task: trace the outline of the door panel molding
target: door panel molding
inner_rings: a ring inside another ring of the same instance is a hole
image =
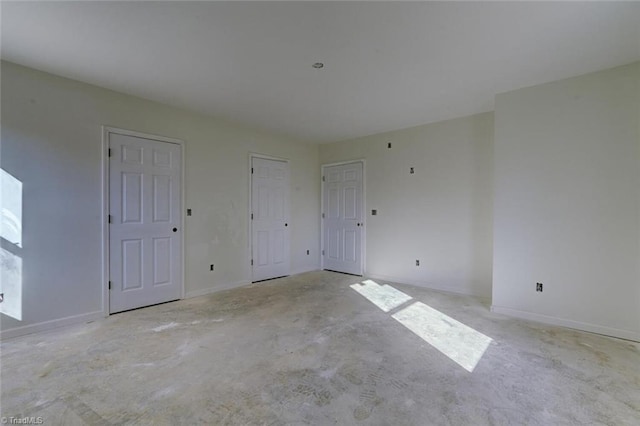
[[[325,259],[329,256],[334,256],[338,255],[337,251],[344,249],[344,244],[340,247],[334,245],[339,243],[339,236],[335,235],[333,239],[327,240],[327,235],[325,227],[325,221],[341,210],[344,214],[346,206],[342,206],[343,198],[339,191],[335,194],[337,197],[335,200],[331,198],[325,201],[325,189],[328,184],[334,183],[340,180],[340,173],[336,173],[326,170],[332,167],[360,163],[362,167],[361,206],[361,215],[360,220],[363,225],[359,227],[361,235],[360,250],[360,275],[366,275],[366,230],[367,218],[366,195],[366,159],[356,159],[352,160],[321,164],[321,175],[324,179],[321,178],[321,206],[320,223],[321,241],[320,268],[324,270],[326,267]],[[347,172],[346,177],[351,179],[355,179],[354,175]]]
[[[290,173],[291,171],[289,159],[250,152],[248,160],[249,188],[248,217],[247,215],[249,235],[247,249],[248,256],[247,261],[249,275],[251,283],[271,278],[257,277],[253,268],[259,266],[266,266],[270,264],[278,264],[283,272],[280,276],[291,275],[291,256],[290,252],[291,240],[290,225],[291,193],[290,189],[291,183]],[[274,209],[275,205],[268,205],[269,191],[265,192],[254,190],[254,177],[267,177],[268,170],[257,169],[251,172],[254,165],[254,160],[267,160],[281,162],[286,165],[286,174],[281,175],[276,172],[273,176],[275,180],[286,179],[286,187],[283,192],[277,191],[273,194],[285,199],[284,212],[279,209]],[[273,233],[256,231],[254,236],[255,221],[261,218],[260,211],[268,211],[268,216],[278,217],[285,223],[286,228]],[[273,259],[260,255],[264,250],[253,251],[267,244],[275,246],[277,242],[278,247],[284,246],[284,258],[278,257]],[[258,199],[254,200],[255,195],[259,195]]]
[[[102,147],[101,151],[102,161],[102,240],[102,315],[107,318],[110,314],[109,302],[110,298],[109,287],[110,253],[109,215],[110,207],[110,191],[109,142],[112,134],[135,137],[155,141],[171,143],[178,145],[180,150],[180,192],[179,211],[184,213],[185,199],[185,142],[179,139],[104,125],[101,127],[102,133]],[[181,283],[180,298],[185,298],[185,215],[180,213],[180,225],[182,232],[180,232],[180,279]],[[154,152],[153,162],[156,167],[169,166],[172,159]],[[127,152],[127,161],[135,162],[135,153]]]

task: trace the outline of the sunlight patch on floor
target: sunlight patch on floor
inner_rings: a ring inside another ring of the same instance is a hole
[[[410,306],[392,315],[392,317],[469,372],[473,371],[493,339],[421,302],[416,302]]]
[[[371,280],[366,280],[361,283],[353,284],[350,287],[359,293],[377,306],[385,312],[388,312],[413,298],[389,285],[382,285],[382,286]]]
[[[392,317],[411,331],[469,372],[473,371],[493,339],[429,306],[421,302],[416,301],[392,315]],[[357,283],[350,286],[354,290],[366,298],[386,313],[412,300],[412,297],[387,284],[381,285],[372,280],[366,280],[361,283]]]

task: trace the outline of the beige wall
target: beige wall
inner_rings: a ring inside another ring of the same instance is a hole
[[[493,297],[493,310],[511,315],[633,339],[640,339],[640,62],[630,65],[502,94],[496,97],[495,124],[495,173]],[[535,291],[536,281],[545,284],[542,294]]]
[[[492,230],[492,165],[493,113],[486,113],[322,146],[320,147],[320,159],[322,164],[366,158],[366,274],[373,277],[438,289],[487,297],[491,296]],[[373,208],[378,210],[377,216],[370,215]],[[415,266],[415,260],[420,260],[420,267]],[[393,144],[391,149],[386,148],[389,141]],[[414,167],[415,174],[410,174],[410,167]]]
[[[185,218],[185,266],[187,295],[191,296],[240,285],[250,280],[248,221],[249,181],[249,152],[286,158],[291,161],[291,265],[293,273],[319,268],[319,166],[317,146],[224,123],[211,118],[3,62],[2,67],[2,131],[1,164],[3,169],[23,182],[23,321],[19,322],[2,315],[2,331],[27,326],[22,332],[102,315],[102,193],[101,125],[106,125],[185,140],[186,168],[186,208],[193,208],[193,216]],[[215,272],[208,271],[210,263],[215,263]]]

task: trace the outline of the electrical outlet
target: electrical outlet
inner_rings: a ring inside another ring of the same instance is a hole
[[[388,149],[392,148],[392,143],[390,142],[388,142],[388,146],[387,144]]]
[[[416,260],[416,266],[420,266],[420,261],[418,260]]]
[[[187,209],[187,216],[191,216],[192,214],[192,209],[188,208],[190,209]]]
[[[536,283],[536,292],[543,292],[543,283],[538,283],[540,282]]]
[[[309,255],[310,254],[310,250],[306,250],[306,254]]]
[[[410,174],[414,174],[414,167],[410,167]]]
[[[210,271],[214,271],[214,264],[211,264],[210,267]]]
[[[371,215],[375,215],[373,216],[377,215],[377,209],[373,209],[372,208]]]

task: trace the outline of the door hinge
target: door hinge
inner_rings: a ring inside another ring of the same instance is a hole
[[[109,214],[108,217],[108,223],[111,224],[112,222],[112,215]]]
[[[251,259],[251,264],[253,267],[253,259]]]
[[[111,290],[112,286],[111,288],[112,284],[110,280],[108,283],[108,289]]]
[[[112,155],[112,149],[110,148],[108,148],[108,157],[111,157]]]
[[[251,170],[251,174],[254,174],[254,169],[252,166]]]
[[[251,220],[255,219],[254,218],[254,214],[252,212],[251,214]]]
[[[324,257],[325,253],[325,250],[322,250],[322,254]]]
[[[325,176],[322,176],[322,181],[325,182]]]
[[[322,218],[324,219],[325,218],[325,214],[323,212],[322,214]]]

